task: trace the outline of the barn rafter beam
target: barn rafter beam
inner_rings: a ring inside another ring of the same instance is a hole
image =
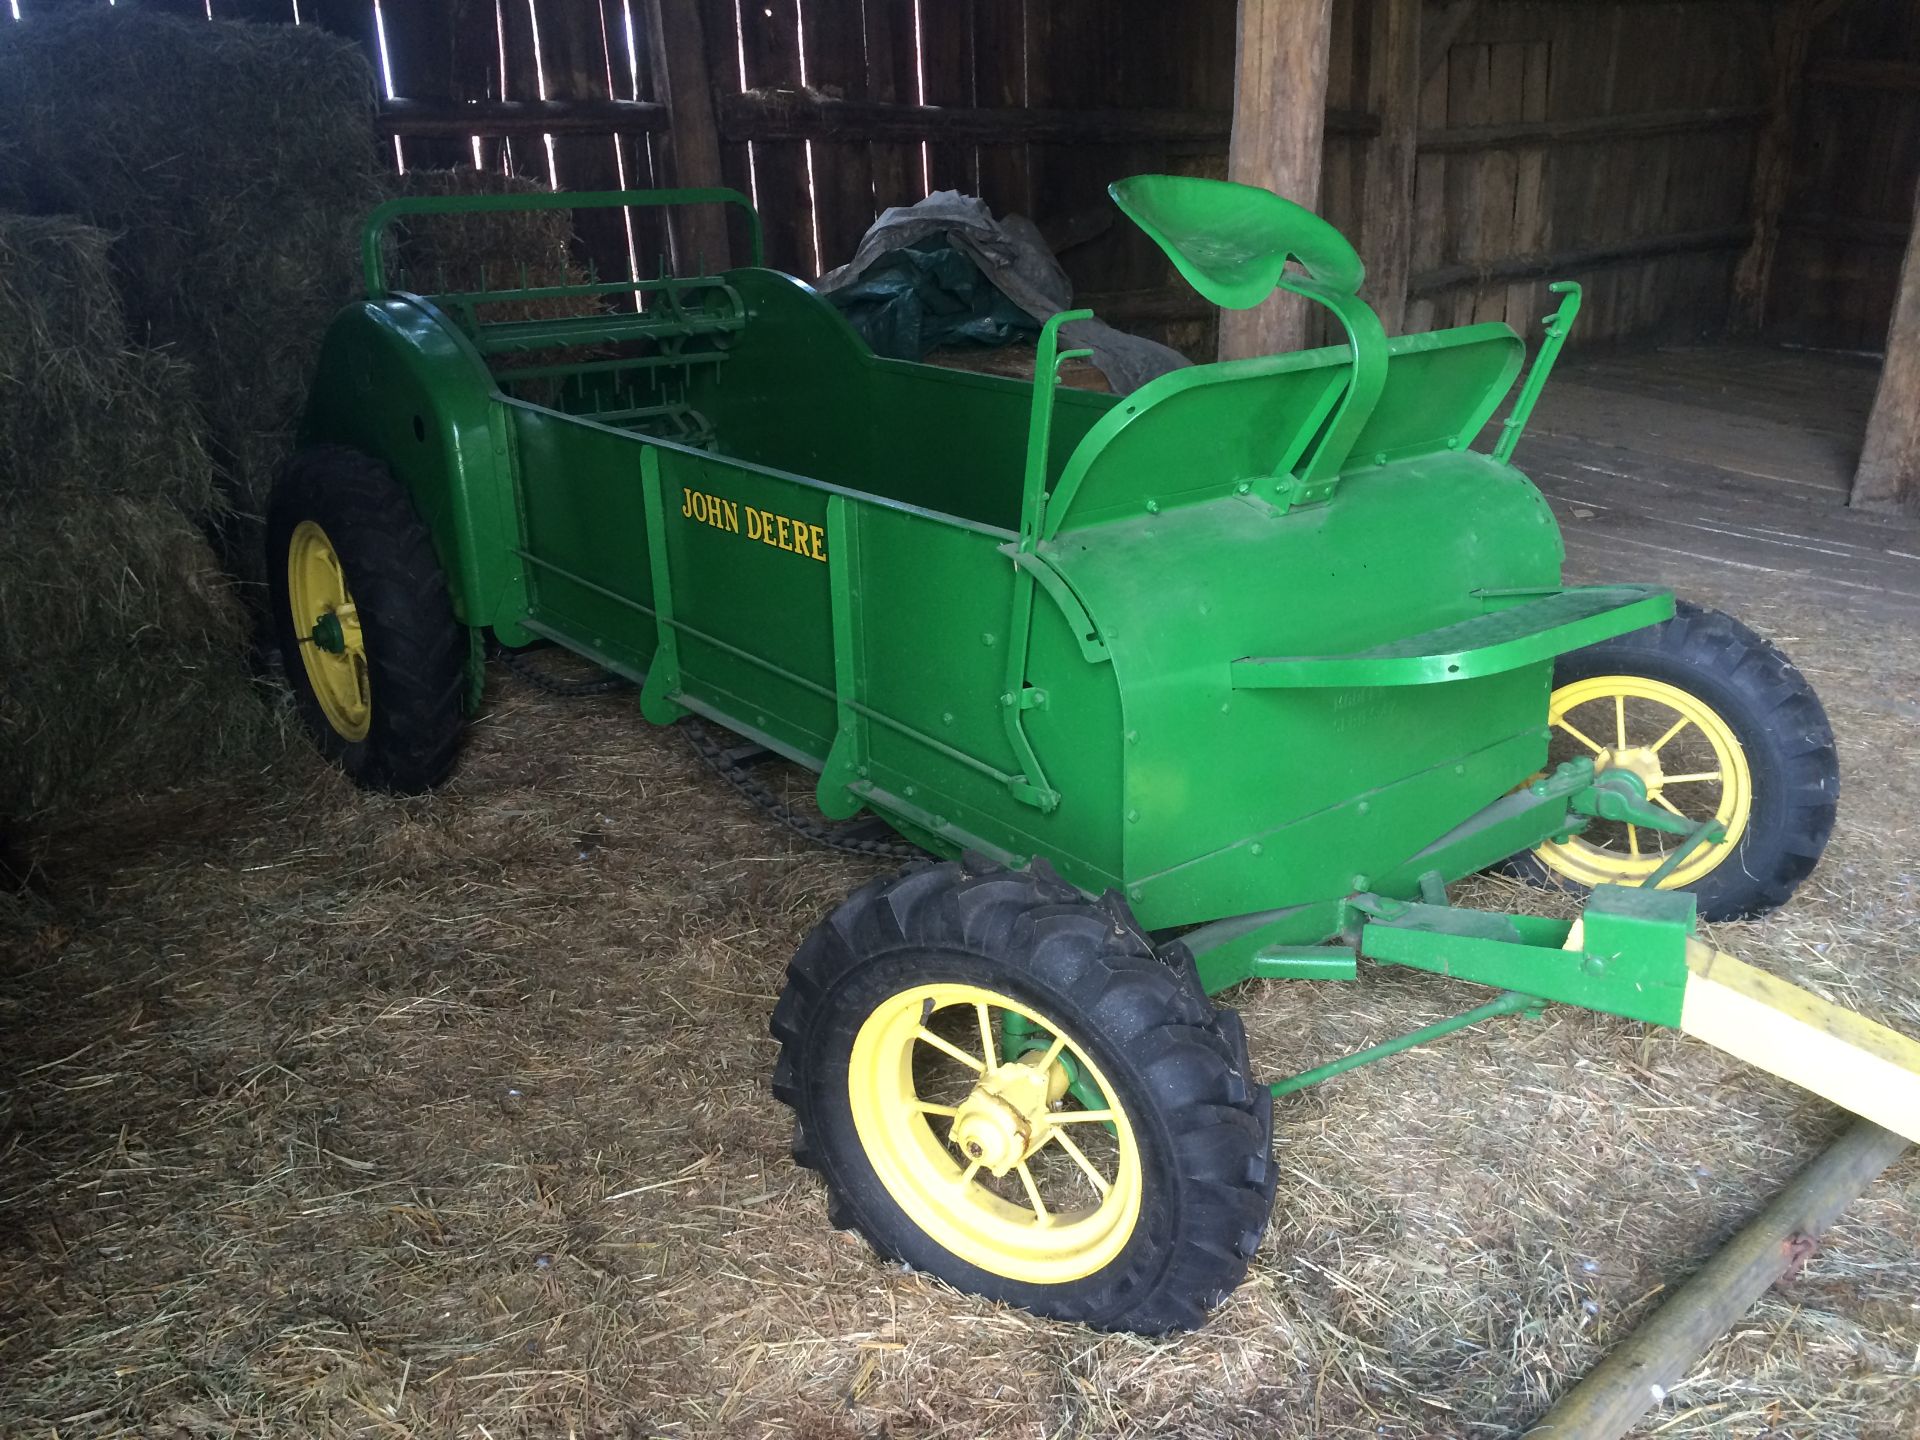
[[[1233,117],[1225,111],[1152,109],[1063,109],[921,105],[894,102],[841,100],[806,91],[762,90],[720,97],[719,127],[722,138],[730,142],[753,141],[852,139],[884,143],[929,140],[991,144],[1049,143],[1126,144],[1161,142],[1216,147],[1229,141]],[[1333,133],[1369,136],[1380,129],[1377,116],[1343,110],[1326,112],[1325,127]]]
[[[384,135],[435,137],[625,134],[665,131],[669,126],[669,108],[655,102],[600,99],[586,100],[515,101],[481,100],[449,103],[398,99],[382,102],[377,123]]]
[[[1449,127],[1425,132],[1419,136],[1418,147],[1422,153],[1444,153],[1511,148],[1560,142],[1572,143],[1621,138],[1647,138],[1664,135],[1761,126],[1774,113],[1768,105],[1657,111],[1498,125]]]
[[[1478,264],[1457,264],[1414,274],[1408,290],[1413,297],[1424,297],[1449,290],[1522,280],[1558,277],[1675,255],[1740,249],[1750,242],[1753,232],[1751,225],[1738,225],[1647,237],[1623,244],[1532,255],[1514,256]]]

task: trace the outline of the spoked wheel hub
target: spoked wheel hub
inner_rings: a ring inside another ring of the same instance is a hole
[[[965,1155],[999,1177],[1034,1154],[1054,1137],[1051,1131],[1055,1108],[1068,1091],[1069,1075],[1053,1056],[1064,1042],[1059,1042],[1045,1055],[1034,1053],[985,1073],[959,1107],[948,1138]]]
[[[1003,994],[971,984],[916,985],[889,998],[871,1012],[855,1037],[848,1086],[855,1127],[880,1179],[901,1205],[948,1250],[994,1274],[1055,1284],[1091,1273],[1110,1262],[1128,1242],[1138,1217],[1142,1193],[1139,1150],[1129,1121],[1112,1103],[1085,1109],[1069,1098],[1068,1057],[1101,1096],[1112,1093],[1088,1057],[1044,1018]],[[1010,1013],[1022,1027],[1048,1034],[1044,1048],[1007,1060],[995,1040]]]
[[[314,520],[302,520],[294,527],[287,550],[288,602],[301,644],[301,658],[314,697],[327,723],[345,740],[365,740],[371,725],[371,700],[367,651],[359,616],[338,554],[325,529]]]
[[[1553,757],[1588,753],[1598,773],[1624,773],[1638,780],[1650,802],[1691,823],[1715,820],[1726,830],[1726,845],[1704,847],[1681,864],[1665,882],[1670,886],[1686,886],[1712,871],[1738,842],[1747,825],[1753,804],[1753,782],[1744,747],[1726,718],[1697,695],[1671,683],[1629,673],[1592,676],[1556,688],[1550,703],[1550,723],[1557,737]],[[1547,844],[1536,853],[1547,868],[1582,884],[1635,884],[1647,878],[1665,861],[1669,838],[1622,822],[1598,822],[1563,844]]]

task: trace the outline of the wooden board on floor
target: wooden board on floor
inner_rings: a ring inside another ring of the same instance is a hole
[[[1683,595],[1704,579],[1706,589],[1767,597],[1788,589],[1812,602],[1875,611],[1897,624],[1920,622],[1920,520],[1847,509],[1846,485],[1876,373],[1855,358],[1746,345],[1730,345],[1578,357],[1560,366],[1514,459],[1545,493],[1564,529],[1571,578],[1628,577],[1673,585]]]

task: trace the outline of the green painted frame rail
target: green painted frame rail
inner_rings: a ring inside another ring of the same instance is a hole
[[[1466,1012],[1436,1022],[1273,1083],[1268,1088],[1275,1098],[1298,1092],[1348,1071],[1414,1048],[1486,1020],[1521,1013],[1537,1015],[1544,1007],[1545,1001],[1516,991],[1509,991],[1493,1000]]]
[[[1513,1014],[1538,1015],[1548,1003],[1561,1003],[1678,1028],[1688,981],[1687,947],[1698,923],[1692,894],[1605,885],[1596,888],[1579,922],[1452,908],[1441,889],[1433,901],[1405,902],[1365,893],[1348,901],[1352,951],[1378,963],[1412,968],[1501,989],[1501,995],[1481,1005],[1270,1084],[1274,1097],[1287,1095],[1490,1019]],[[1328,965],[1291,972],[1303,979],[1332,969]],[[1346,954],[1340,947],[1322,947],[1328,955]]]
[[[384,234],[389,225],[411,214],[475,214],[555,210],[651,208],[703,204],[725,204],[739,207],[746,213],[749,239],[749,264],[756,267],[765,263],[761,220],[751,201],[737,190],[715,187],[627,191],[556,192],[528,195],[407,196],[387,201],[371,210],[362,230],[361,251],[367,298],[378,301],[393,293],[387,276]],[[522,292],[501,290],[485,292],[491,300],[523,298]],[[595,282],[610,294],[633,289],[633,284]],[[537,299],[554,291],[535,287],[523,294]],[[571,293],[579,287],[562,287]]]
[[[1673,594],[1662,587],[1643,585],[1582,586],[1534,596],[1484,614],[1352,654],[1328,656],[1246,657],[1231,663],[1231,683],[1237,689],[1271,689],[1421,685],[1477,678],[1509,671],[1670,618],[1674,611]]]
[[[1548,286],[1549,292],[1561,295],[1562,299],[1554,314],[1543,318],[1544,339],[1521,391],[1503,425],[1502,434],[1493,451],[1494,457],[1503,463],[1509,463],[1581,307],[1583,288],[1575,281],[1557,281]]]

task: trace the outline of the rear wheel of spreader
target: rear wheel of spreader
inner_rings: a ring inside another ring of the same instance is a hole
[[[297,708],[320,748],[364,787],[409,793],[427,790],[444,779],[452,767],[463,724],[466,642],[426,529],[405,490],[381,463],[350,448],[326,446],[303,451],[292,460],[276,488],[268,512],[268,570],[278,643]]]
[[[1661,885],[1695,891],[1703,918],[1733,920],[1782,905],[1815,866],[1832,831],[1838,791],[1837,755],[1826,715],[1810,685],[1780,650],[1729,616],[1681,601],[1674,619],[1560,657],[1550,704],[1551,762],[1588,755],[1600,771],[1627,769],[1639,777],[1653,803],[1689,820],[1718,819],[1728,842],[1696,849]],[[1519,873],[1535,881],[1577,888],[1603,883],[1638,885],[1654,874],[1676,842],[1674,837],[1623,823],[1597,820],[1562,845],[1550,841],[1513,862]]]
[[[972,862],[922,865],[863,888],[814,929],[793,960],[771,1029],[782,1045],[773,1088],[796,1111],[795,1158],[825,1177],[832,1223],[861,1232],[879,1252],[972,1292],[1099,1328],[1156,1333],[1192,1327],[1243,1278],[1272,1208],[1271,1095],[1252,1080],[1239,1016],[1210,1005],[1183,947],[1155,952],[1115,897],[1091,902],[1040,863],[1021,873]]]

